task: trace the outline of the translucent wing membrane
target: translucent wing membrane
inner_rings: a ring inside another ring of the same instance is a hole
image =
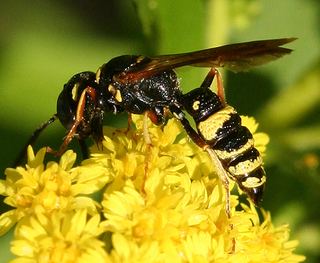
[[[164,71],[189,65],[189,66],[204,67],[223,67],[235,72],[246,71],[253,67],[261,65],[272,61],[292,52],[292,49],[281,47],[283,45],[293,41],[297,38],[283,38],[281,39],[263,40],[241,43],[233,44],[197,51],[187,53],[168,55],[164,55],[153,57],[143,57],[134,65],[127,70],[118,75],[116,79],[122,82],[138,81],[143,78],[146,78]]]

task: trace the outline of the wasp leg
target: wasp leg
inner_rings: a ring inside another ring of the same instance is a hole
[[[90,87],[86,87],[81,94],[78,104],[77,108],[75,121],[71,127],[60,148],[57,152],[53,150],[50,148],[47,149],[47,152],[53,153],[57,156],[61,156],[65,151],[68,145],[71,141],[75,135],[78,127],[83,120],[84,111],[86,103],[86,95],[88,95],[92,98],[94,98],[96,94],[96,90]]]
[[[218,157],[214,151],[192,127],[182,111],[177,107],[171,107],[170,109],[176,118],[180,121],[188,135],[192,140],[193,142],[203,149],[207,151],[214,165],[218,168],[217,171],[219,171],[218,175],[220,180],[221,180],[226,193],[226,201],[225,208],[226,214],[229,220],[231,217],[230,192],[228,176],[228,175]],[[231,253],[234,253],[235,249],[235,239],[233,239],[232,242]],[[233,230],[233,224],[230,224],[230,230]]]
[[[192,140],[195,144],[202,148],[204,148],[208,146],[207,144],[202,138],[192,127],[189,122],[186,118],[184,113],[183,112],[179,107],[172,106],[171,105],[170,110],[175,117],[176,118],[180,121],[188,135]]]
[[[217,84],[217,94],[219,97],[221,101],[225,105],[226,105],[225,92],[221,75],[217,69],[215,69],[215,72]]]
[[[209,148],[210,147],[205,147],[205,149],[208,153],[213,163],[218,169],[217,168],[219,178],[221,181],[223,185],[225,192],[226,196],[225,205],[225,209],[228,219],[231,219],[231,213],[230,194],[230,190],[228,176],[227,172],[224,168],[221,162],[216,154],[213,149]],[[233,236],[232,240],[230,253],[234,253],[235,251],[236,242],[234,237]],[[234,225],[231,223],[229,223],[230,232],[234,229]]]
[[[33,145],[38,138],[42,131],[49,125],[54,122],[57,118],[57,114],[54,114],[49,120],[43,123],[34,131],[32,135],[27,142],[14,162],[13,165],[15,167],[21,164],[26,155],[27,149],[29,145]]]
[[[210,88],[211,85],[213,81],[216,74],[216,70],[217,71],[215,68],[211,68],[210,70],[203,81],[200,87],[205,89]]]
[[[177,119],[181,122],[188,135],[198,146],[207,151],[212,161],[219,172],[219,177],[222,182],[226,192],[226,213],[229,219],[231,217],[230,200],[230,193],[228,177],[227,173],[224,168],[222,164],[215,153],[210,147],[202,138],[191,126],[189,122],[185,117],[184,113],[183,112],[176,109],[173,109],[173,113]]]
[[[167,121],[169,112],[167,111],[162,107],[155,107],[150,110],[146,111],[144,114],[143,124],[144,136],[145,141],[148,145],[152,145],[152,141],[150,135],[148,131],[148,118],[156,125],[164,125]]]
[[[229,220],[230,218],[231,220],[231,213],[230,194],[230,190],[228,176],[227,172],[224,168],[218,157],[214,151],[214,150],[208,147],[204,148],[208,153],[212,161],[217,168],[219,178],[222,182],[225,190],[226,195],[225,206],[226,214]],[[236,243],[235,238],[232,238],[231,252],[229,253],[234,253],[235,251],[235,247]],[[234,226],[231,222],[229,225],[231,231],[233,230]]]
[[[78,140],[80,148],[80,149],[82,156],[83,161],[84,159],[88,159],[89,157],[89,150],[87,145],[84,139],[80,139],[80,137]]]
[[[165,112],[163,107],[155,107],[151,110],[149,110],[144,113],[143,124],[143,135],[145,142],[147,146],[146,159],[145,163],[144,176],[145,177],[143,181],[142,190],[144,192],[145,183],[148,176],[149,166],[150,160],[152,157],[152,152],[151,154],[152,148],[152,142],[149,131],[148,124],[148,119],[150,119],[154,124],[159,125],[163,125],[166,123],[167,119],[167,113],[169,112]]]
[[[152,117],[154,117],[151,111],[148,111],[144,113],[143,124],[143,134],[144,140],[146,144],[146,148],[144,166],[144,172],[143,179],[141,187],[141,192],[145,194],[146,194],[145,187],[146,182],[148,178],[149,172],[149,167],[152,156],[152,142],[149,131],[148,125],[148,121],[149,117],[152,121]]]
[[[128,113],[127,126],[127,128],[125,132],[128,133],[129,132],[133,121],[132,118],[132,114],[130,113]]]
[[[144,114],[143,123],[143,136],[146,144],[148,145],[152,145],[152,140],[151,142],[150,134],[148,128],[148,119],[150,114],[149,112],[145,112]]]
[[[211,68],[209,72],[205,78],[201,85],[202,88],[210,88],[214,78],[216,77],[217,87],[217,94],[222,102],[226,105],[225,92],[221,75],[217,69],[215,68]]]
[[[219,178],[222,182],[226,192],[226,213],[229,219],[230,217],[231,219],[231,214],[230,195],[230,191],[229,184],[228,175],[221,162],[215,152],[211,148],[207,147],[205,149],[208,153],[212,161],[217,168]]]

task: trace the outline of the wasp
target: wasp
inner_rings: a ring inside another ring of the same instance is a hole
[[[74,137],[78,138],[84,155],[88,155],[83,141],[90,136],[99,146],[103,139],[103,120],[106,113],[115,113],[126,112],[130,114],[145,114],[154,124],[164,125],[171,114],[179,120],[192,140],[200,147],[207,151],[215,164],[221,167],[222,173],[220,177],[228,190],[228,177],[236,181],[242,190],[258,205],[261,198],[265,181],[265,175],[260,154],[254,147],[252,135],[246,127],[242,126],[240,117],[236,111],[226,103],[221,78],[216,69],[222,67],[235,72],[245,71],[255,66],[264,64],[290,53],[292,50],[281,46],[295,40],[295,38],[283,38],[279,39],[263,40],[227,45],[188,53],[150,57],[138,55],[125,55],[114,58],[100,67],[96,73],[88,71],[79,73],[73,76],[65,85],[57,100],[57,111],[51,118],[36,129],[16,161],[16,165],[20,163],[24,156],[28,145],[34,143],[42,131],[49,125],[58,119],[68,131],[58,151],[48,150],[58,155],[62,154]],[[200,87],[185,94],[181,90],[177,76],[174,70],[183,66],[208,67],[210,71]],[[218,87],[217,94],[210,90],[210,85],[217,75]],[[196,131],[187,120],[185,112],[192,116],[197,127]]]

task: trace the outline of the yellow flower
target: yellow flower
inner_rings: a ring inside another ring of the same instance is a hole
[[[265,156],[266,148],[266,147],[269,142],[269,137],[266,133],[260,132],[256,132],[258,127],[258,123],[256,122],[254,118],[246,116],[241,116],[242,121],[242,125],[248,127],[248,128],[253,135],[253,136],[255,143],[255,148],[260,152],[262,156]]]
[[[218,178],[216,169],[205,152],[188,140],[177,120],[173,119],[162,129],[153,125],[149,129],[152,145],[147,145],[143,138],[142,117],[135,116],[134,120],[137,130],[126,131],[109,128],[106,132],[107,136],[104,144],[105,148],[104,153],[96,153],[90,162],[108,162],[112,170],[116,173],[114,181],[106,188],[102,203],[104,215],[106,219],[102,224],[107,232],[112,232],[112,248],[111,255],[114,262],[262,262],[299,262],[305,258],[292,253],[298,242],[287,241],[289,229],[286,227],[274,228],[267,213],[264,222],[260,224],[258,214],[253,206],[248,207],[243,205],[244,210],[238,211],[234,208],[239,204],[236,196],[231,194],[231,220],[227,218],[225,211],[225,192]],[[254,134],[256,141],[256,146],[264,150],[268,139],[267,135],[254,133],[258,126],[253,119],[245,118],[244,122]]]
[[[0,236],[7,231],[18,221],[27,216],[31,216],[38,213],[44,213],[49,214],[56,210],[65,211],[82,208],[88,209],[91,214],[96,212],[97,203],[89,197],[81,196],[84,194],[90,194],[99,190],[109,181],[109,174],[107,170],[100,167],[83,166],[72,168],[76,158],[76,154],[71,151],[67,151],[61,158],[60,163],[49,162],[45,168],[43,162],[45,154],[45,148],[41,149],[35,156],[31,147],[28,147],[28,163],[25,168],[21,167],[5,169],[6,180],[0,180],[0,194],[6,196],[4,202],[15,209],[13,209],[0,215]]]
[[[143,116],[133,116],[133,124],[136,128],[125,129],[106,128],[103,152],[93,145],[91,158],[82,162],[81,166],[71,168],[75,157],[72,152],[68,152],[61,159],[60,164],[48,163],[46,170],[42,164],[44,152],[40,151],[35,157],[29,151],[29,162],[25,169],[21,167],[7,170],[7,179],[0,184],[2,191],[7,197],[6,202],[16,208],[14,213],[17,224],[15,238],[12,244],[12,252],[19,257],[13,262],[34,262],[39,259],[46,261],[50,259],[74,262],[84,258],[89,262],[115,262],[228,262],[287,262],[294,263],[303,261],[305,257],[293,254],[298,241],[289,241],[289,226],[273,227],[269,213],[262,211],[264,217],[262,223],[254,206],[249,202],[249,206],[239,202],[237,195],[231,193],[231,218],[227,217],[225,207],[225,189],[219,179],[219,172],[206,152],[197,146],[187,137],[178,120],[172,118],[163,128],[149,124],[148,131],[153,145],[146,144],[143,133]],[[260,151],[264,151],[268,139],[267,135],[256,133],[257,125],[253,119],[244,117],[243,122],[254,133],[255,145]],[[87,195],[99,190],[104,194],[99,205]],[[97,213],[104,215],[100,223]],[[10,217],[3,216],[0,224]],[[24,198],[22,203],[17,202],[20,196]],[[230,189],[235,183],[231,182]]]
[[[99,225],[100,219],[99,215],[95,215],[89,218],[85,209],[80,209],[76,212],[70,212],[66,213],[56,212],[52,213],[49,217],[45,216],[41,216],[38,214],[33,217],[26,218],[16,230],[14,240],[11,244],[11,252],[19,257],[11,261],[12,263],[33,262],[41,262],[64,263],[71,262],[75,263],[99,262],[103,263],[107,262],[108,256],[104,248],[104,243],[98,237],[102,231]]]

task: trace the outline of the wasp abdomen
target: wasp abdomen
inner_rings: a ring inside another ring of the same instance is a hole
[[[227,106],[209,116],[197,124],[198,131],[202,137],[210,147],[214,151],[228,173],[229,177],[237,182],[240,188],[253,200],[255,204],[258,204],[261,199],[266,179],[264,170],[262,166],[263,162],[260,153],[254,146],[253,136],[246,126],[242,126],[240,117],[233,107],[227,105]]]

